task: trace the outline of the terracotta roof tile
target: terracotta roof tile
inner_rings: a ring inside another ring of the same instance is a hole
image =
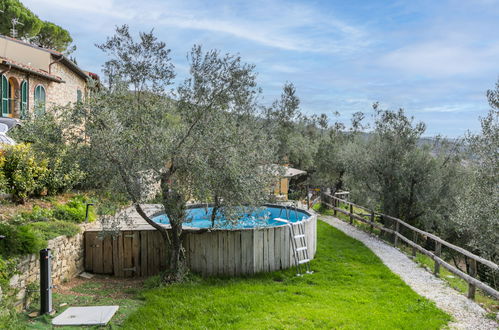
[[[0,55],[0,60],[1,64],[8,65],[10,64],[16,68],[16,69],[29,71],[30,72],[55,81],[62,82],[62,78],[58,76],[48,73],[47,71],[32,67],[8,58],[2,57]]]

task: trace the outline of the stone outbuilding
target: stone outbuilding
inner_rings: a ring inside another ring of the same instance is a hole
[[[89,79],[99,79],[96,75],[80,69],[76,64],[61,53],[56,51],[39,47],[23,41],[0,35],[0,67],[1,89],[1,107],[0,116],[22,119],[29,115],[42,114],[56,106],[64,106],[70,103],[82,101],[89,92]]]

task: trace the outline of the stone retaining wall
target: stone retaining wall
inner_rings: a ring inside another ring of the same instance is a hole
[[[84,270],[84,231],[94,226],[94,223],[80,225],[80,233],[72,237],[60,236],[48,241],[48,246],[51,250],[52,256],[51,268],[53,285],[56,285],[77,275]],[[10,286],[18,290],[16,297],[16,304],[21,308],[25,306],[29,297],[28,286],[33,283],[38,285],[40,278],[39,254],[32,254],[20,258],[17,267],[18,273],[11,278],[10,282]]]

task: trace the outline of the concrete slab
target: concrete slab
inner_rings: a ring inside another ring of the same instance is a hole
[[[63,326],[68,326],[75,325],[82,326],[101,325],[105,325],[109,322],[116,312],[120,306],[90,306],[88,307],[70,307],[63,312],[52,320],[52,325]]]

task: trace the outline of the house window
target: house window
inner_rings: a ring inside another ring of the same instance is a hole
[[[34,111],[36,115],[41,115],[45,113],[46,98],[46,94],[45,89],[42,85],[38,85],[35,89],[34,94],[34,107],[35,111]]]
[[[82,101],[82,92],[79,88],[77,91],[77,103],[81,103]]]
[[[28,107],[27,108],[28,102],[28,85],[27,81],[23,81],[21,84],[21,96],[20,113],[20,117],[21,119],[25,119],[27,115],[27,111]]]
[[[2,75],[1,80],[1,116],[4,117],[8,117],[11,113],[10,109],[9,94],[9,83],[5,75]]]

